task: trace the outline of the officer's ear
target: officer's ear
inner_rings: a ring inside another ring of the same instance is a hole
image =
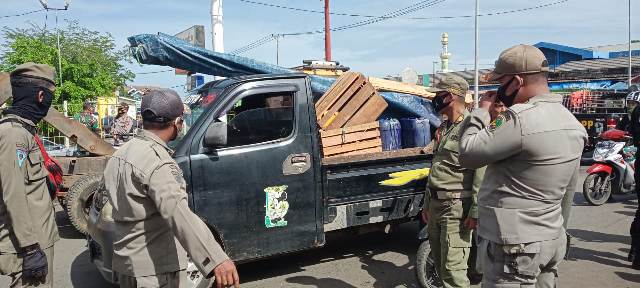
[[[38,104],[43,103],[45,95],[43,90],[38,90],[37,94],[36,95],[36,100]]]

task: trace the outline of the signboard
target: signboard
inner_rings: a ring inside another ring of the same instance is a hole
[[[205,48],[205,34],[203,25],[195,25],[187,29],[174,35],[175,37],[186,41],[198,47]],[[187,75],[191,73],[185,70],[179,69],[175,69],[175,75]]]

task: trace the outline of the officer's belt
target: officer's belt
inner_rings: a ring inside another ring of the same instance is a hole
[[[447,190],[434,190],[430,189],[431,197],[433,198],[442,200],[445,199],[457,199],[468,198],[473,196],[473,192],[468,190],[449,191]]]

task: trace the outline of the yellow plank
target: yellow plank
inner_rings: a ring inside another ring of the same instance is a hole
[[[431,99],[435,96],[436,93],[428,92],[426,88],[421,86],[405,83],[373,77],[368,77],[368,81],[378,90],[385,91],[395,92],[414,95],[426,98]]]

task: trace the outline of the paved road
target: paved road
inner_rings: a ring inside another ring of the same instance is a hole
[[[285,287],[359,288],[370,287],[380,288],[401,287],[417,287],[414,276],[414,253],[418,243],[416,239],[417,228],[415,224],[406,224],[390,235],[380,233],[356,236],[352,235],[336,235],[328,238],[328,245],[324,248],[243,265],[239,269],[244,288]],[[575,236],[572,259],[561,264],[559,287],[640,287],[640,271],[632,270],[626,259],[629,243],[628,230],[637,202],[632,196],[617,196],[615,202],[598,207],[593,207],[586,204],[581,194],[576,194],[570,232]],[[56,244],[55,269],[55,287],[85,287],[98,288],[111,286],[104,282],[96,270],[89,262],[83,237],[70,227],[64,213],[59,212],[57,218],[60,228],[62,240]],[[6,278],[1,278],[0,287],[7,287]]]

